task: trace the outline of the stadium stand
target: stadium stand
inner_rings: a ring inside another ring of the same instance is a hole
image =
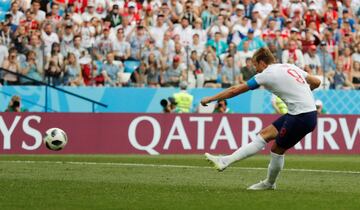
[[[360,89],[360,1],[310,0],[190,0],[140,0],[134,1],[116,0],[2,0],[0,10],[0,66],[38,80],[50,81],[52,85],[86,86],[177,87],[181,81],[187,81],[190,87],[226,87],[230,85],[245,82],[251,75],[251,60],[247,59],[260,47],[268,46],[274,54],[279,62],[293,63],[322,79],[324,89]],[[11,74],[1,72],[1,83],[5,85],[37,85],[27,80],[23,80]]]

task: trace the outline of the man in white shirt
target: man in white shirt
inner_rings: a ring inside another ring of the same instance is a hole
[[[306,72],[294,65],[290,64],[275,64],[276,59],[268,48],[261,48],[253,55],[253,63],[256,68],[257,74],[245,84],[233,86],[211,97],[206,97],[201,100],[201,104],[205,106],[211,102],[231,98],[238,95],[257,88],[261,85],[266,89],[273,93],[283,100],[288,108],[288,113],[283,115],[270,125],[259,132],[255,139],[248,144],[244,145],[230,155],[224,156],[215,156],[205,153],[206,158],[213,163],[219,171],[226,169],[229,165],[237,161],[245,159],[255,154],[265,148],[266,144],[276,139],[271,148],[271,158],[266,179],[249,187],[248,190],[274,190],[276,187],[275,182],[284,165],[284,153],[295,145],[306,135],[315,129],[317,122],[317,115],[315,103],[311,90],[319,87],[321,81],[315,77],[306,73]]]
[[[261,0],[257,3],[256,3],[253,10],[258,11],[259,11],[260,17],[261,15],[262,19],[264,19],[270,14],[273,9],[273,6],[267,1],[269,0]]]
[[[150,34],[152,37],[156,37],[156,45],[158,45],[163,40],[164,34],[168,29],[169,28],[167,24],[165,23],[164,22],[164,16],[163,14],[159,14],[157,17],[156,24],[155,26],[150,27]]]
[[[12,7],[11,8],[10,13],[12,16],[12,24],[17,25],[19,25],[21,19],[24,18],[24,12],[23,14],[20,10],[19,12],[19,4],[17,2],[13,2],[15,3],[12,3]]]
[[[131,54],[131,50],[130,43],[125,40],[124,35],[124,30],[121,28],[120,27],[117,31],[117,38],[113,40],[113,51],[115,55],[115,60],[119,60],[123,61],[127,60],[130,56]]]
[[[45,20],[46,14],[44,11],[40,10],[41,5],[40,0],[33,0],[32,5],[32,10],[34,14],[35,18],[35,20],[36,20],[40,23]]]
[[[192,38],[193,32],[192,28],[189,24],[189,22],[187,18],[183,17],[181,20],[181,24],[176,25],[174,31],[174,35],[176,35],[176,34],[180,36],[180,41],[183,46],[186,46],[192,43]]]
[[[51,23],[46,23],[42,32],[41,38],[44,43],[45,47],[44,51],[46,56],[47,55],[50,54],[52,45],[54,43],[59,43],[59,38],[57,34],[52,31],[53,30],[52,27]]]
[[[315,53],[317,49],[315,45],[311,45],[309,48],[309,52],[304,55],[305,67],[305,71],[309,73],[309,74],[318,75],[322,75],[321,64],[319,56]]]

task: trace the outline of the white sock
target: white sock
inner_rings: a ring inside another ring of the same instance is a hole
[[[267,183],[274,184],[276,180],[278,175],[283,168],[284,166],[284,156],[286,155],[281,155],[274,153],[271,152],[271,159],[269,164],[268,169],[267,179],[265,180]]]
[[[251,156],[255,154],[264,148],[266,144],[266,141],[258,134],[256,137],[256,139],[250,143],[246,145],[241,147],[233,153],[230,155],[222,157],[223,162],[229,165],[234,162],[240,160],[244,159]]]

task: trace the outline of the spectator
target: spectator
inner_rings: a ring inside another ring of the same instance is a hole
[[[20,11],[19,10],[19,5],[16,1],[12,3],[11,7],[10,14],[12,17],[12,24],[16,25],[17,27],[20,23],[20,21],[23,17],[24,19],[24,13]]]
[[[221,86],[218,82],[217,79],[218,79],[219,65],[219,59],[216,57],[215,50],[210,47],[208,47],[207,51],[202,54],[201,59],[201,67],[203,71],[204,75],[204,87],[208,87],[217,88]]]
[[[148,83],[147,80],[147,64],[145,62],[141,62],[139,67],[131,74],[131,80],[133,84],[134,82],[135,87],[146,87],[144,86]]]
[[[320,59],[318,55],[316,53],[317,48],[315,45],[311,45],[309,51],[304,56],[305,65],[305,69],[303,69],[309,73],[309,74],[318,75],[322,75],[322,72]]]
[[[331,88],[336,89],[349,89],[353,88],[353,86],[351,82],[349,80],[346,75],[343,71],[343,63],[340,61],[339,60],[336,66],[336,70],[335,71],[330,73],[329,76],[330,76]]]
[[[291,40],[288,45],[288,49],[283,51],[282,58],[282,63],[290,63],[294,64],[299,67],[299,68],[304,69],[305,65],[303,53],[302,54],[301,50],[297,49],[297,45],[295,41]]]
[[[227,88],[233,85],[241,83],[240,82],[240,69],[235,65],[233,56],[232,55],[228,55],[225,59],[225,65],[223,66],[221,70],[222,82],[222,88]]]
[[[45,55],[46,55],[50,54],[52,47],[53,44],[56,43],[60,43],[58,35],[54,32],[53,31],[51,23],[46,23],[44,26],[41,36],[41,38],[44,43],[45,48],[44,51]]]
[[[65,62],[66,62],[64,73],[64,84],[66,85],[75,86],[79,86],[84,85],[84,82],[81,70],[76,58],[75,54],[71,53],[69,53]]]
[[[21,68],[21,74],[22,74],[30,78],[38,81],[42,81],[43,79],[41,73],[42,73],[37,66],[36,59],[36,53],[33,51],[28,51],[26,55],[26,61]],[[24,78],[20,78],[20,83],[23,85],[39,85],[39,83]]]
[[[22,107],[21,100],[20,96],[14,95],[11,99],[6,110],[4,111],[7,112],[26,112],[27,110],[27,109]]]
[[[15,48],[10,48],[8,54],[9,55],[8,57],[3,63],[3,68],[15,73],[20,73],[21,71],[20,64],[19,66],[17,51]],[[2,83],[6,85],[17,85],[19,81],[17,75],[11,73],[7,73],[7,72],[2,75]]]
[[[242,82],[247,81],[254,76],[255,76],[256,72],[256,70],[254,66],[252,64],[252,60],[251,58],[247,58],[246,60],[246,64],[245,66],[241,68],[241,82],[239,83],[244,83]]]
[[[116,60],[119,60],[123,62],[129,58],[131,54],[131,50],[130,45],[129,43],[125,41],[124,32],[125,31],[121,28],[120,27],[117,31],[117,36],[115,40],[113,41],[113,45],[115,57]]]
[[[183,78],[184,81],[186,77],[185,75],[186,71],[186,67],[182,62],[181,64],[181,60],[180,56],[176,55],[173,59],[173,62],[169,66],[164,69],[166,69],[163,74],[162,82],[162,86],[169,87],[178,87],[180,82]]]
[[[235,56],[236,65],[241,65],[239,66],[244,67],[246,65],[246,61],[248,58],[252,58],[253,55],[255,51],[254,50],[250,51],[249,48],[249,43],[248,41],[244,41],[243,44],[243,49],[242,51],[238,51]]]
[[[224,113],[230,114],[228,113],[233,113],[233,111],[229,108],[227,106],[227,100],[223,99],[224,100],[218,100],[214,110],[213,113],[219,113],[226,114]]]
[[[249,50],[252,51],[256,50],[262,47],[266,46],[266,45],[261,38],[257,37],[254,37],[254,29],[249,29],[247,35],[247,37],[242,40],[238,46],[238,50],[243,52],[244,48],[243,46],[245,41],[248,41],[249,45]]]
[[[103,69],[102,73],[104,78],[105,84],[105,85],[110,86],[119,86],[121,85],[119,80],[120,78],[120,73],[123,72],[123,67],[121,62],[117,64],[114,61],[114,54],[111,52],[109,52],[106,57],[106,61],[104,65],[103,64]]]
[[[46,59],[45,70],[45,76],[47,76],[50,81],[50,83],[54,85],[58,85],[62,84],[61,78],[63,75],[64,62],[64,58],[62,54],[60,52],[60,45],[57,43],[53,43],[52,45],[50,54],[48,55]]]
[[[352,78],[351,80],[354,86],[354,88],[357,88],[355,89],[360,90],[360,62],[354,62],[354,69],[352,74]]]
[[[322,41],[320,45],[320,49],[317,54],[319,57],[321,63],[321,67],[325,74],[329,73],[330,72],[335,70],[335,65],[331,56],[327,51],[326,46],[326,42]]]
[[[326,110],[323,105],[323,102],[321,100],[317,100],[315,101],[316,109],[318,114],[328,114]]]
[[[215,34],[215,38],[210,40],[207,44],[209,46],[210,46],[214,47],[216,52],[216,56],[220,56],[225,53],[228,47],[228,46],[225,42],[221,40],[221,34],[220,32],[216,32]]]

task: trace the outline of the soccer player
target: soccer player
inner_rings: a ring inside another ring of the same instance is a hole
[[[211,97],[206,97],[201,100],[201,104],[205,106],[211,102],[223,99],[227,99],[257,88],[262,86],[282,99],[288,107],[288,113],[280,117],[270,125],[259,132],[255,140],[248,144],[241,147],[230,155],[224,156],[216,156],[205,153],[206,158],[213,163],[217,170],[222,171],[234,162],[250,157],[263,149],[265,145],[275,139],[271,149],[271,159],[268,168],[267,178],[249,187],[248,190],[272,190],[276,188],[275,182],[277,177],[284,165],[284,153],[291,148],[303,138],[307,134],[311,132],[315,129],[317,122],[317,115],[315,103],[311,90],[315,89],[320,85],[321,81],[315,77],[308,74],[303,70],[292,64],[281,64],[275,63],[275,59],[271,52],[268,48],[259,48],[252,57],[253,63],[256,68],[257,74],[253,77],[245,84],[233,86]]]

